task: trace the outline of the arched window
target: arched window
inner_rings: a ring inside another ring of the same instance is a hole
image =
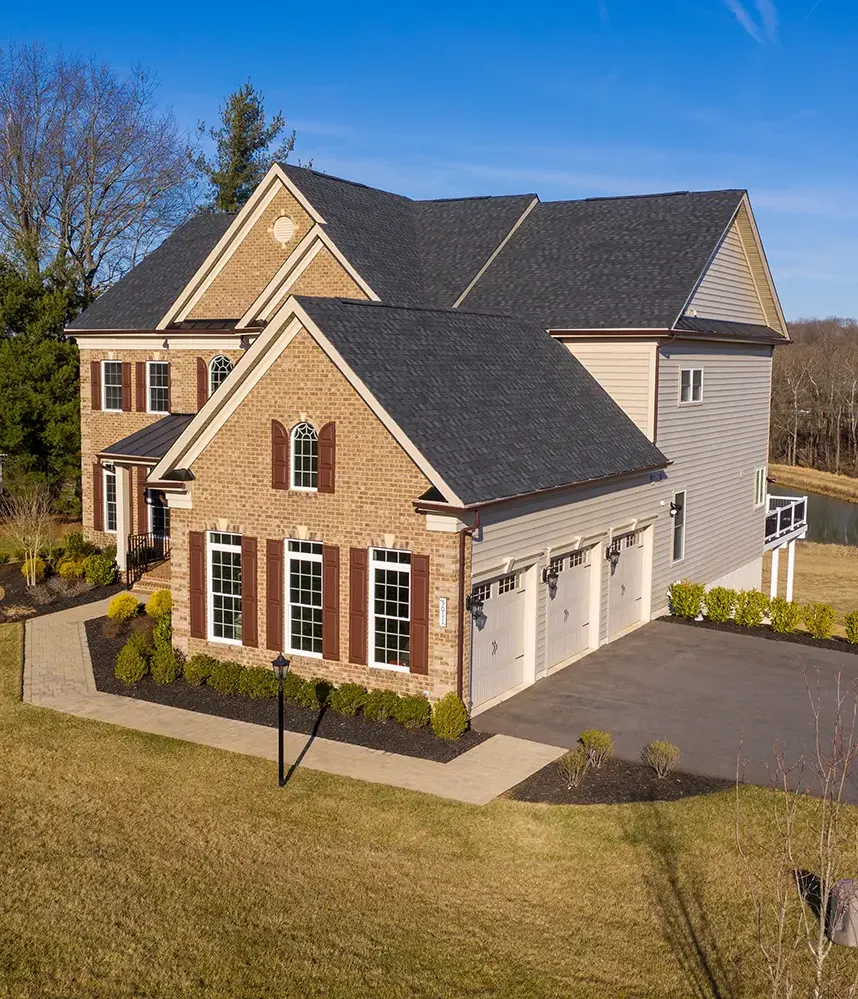
[[[291,433],[291,447],[292,473],[291,484],[293,489],[310,490],[318,490],[318,433],[309,423],[301,423],[294,427]]]
[[[233,368],[233,363],[226,356],[220,355],[212,359],[209,366],[209,395],[211,396],[225,380]]]

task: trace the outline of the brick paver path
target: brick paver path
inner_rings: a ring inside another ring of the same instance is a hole
[[[96,691],[84,626],[85,620],[105,614],[108,600],[36,618],[25,624],[24,700],[34,705],[78,716],[276,761],[277,755],[276,729]],[[318,738],[309,741],[306,735],[287,732],[285,740],[287,766],[300,758],[300,765],[334,774],[425,792],[472,804],[485,804],[561,755],[564,749],[499,734],[446,764],[439,763]]]

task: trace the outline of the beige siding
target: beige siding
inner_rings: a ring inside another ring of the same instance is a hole
[[[781,310],[775,298],[776,294],[757,229],[750,207],[747,201],[741,207],[736,219],[736,224],[746,251],[759,294],[761,298],[767,324],[772,328],[783,334],[787,333]]]
[[[653,435],[656,342],[630,342],[626,340],[608,340],[604,338],[590,340],[572,340],[565,342],[568,348],[641,430],[651,439]]]
[[[689,304],[686,314],[695,314],[702,317],[766,325],[767,318],[761,304],[755,281],[738,227],[734,224],[729,231]]]

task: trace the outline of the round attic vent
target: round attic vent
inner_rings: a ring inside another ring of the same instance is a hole
[[[292,219],[287,216],[281,216],[276,219],[273,226],[273,236],[276,241],[282,244],[286,244],[293,238],[295,231],[295,225]]]

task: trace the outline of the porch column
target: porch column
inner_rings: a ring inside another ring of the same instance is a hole
[[[128,548],[128,539],[131,532],[132,495],[131,476],[131,470],[129,466],[116,463],[115,468],[117,515],[116,520],[117,553],[116,558],[117,565],[122,573],[126,568],[126,556]]]
[[[788,545],[788,560],[787,571],[786,594],[786,598],[789,602],[793,600],[794,565],[795,559],[795,540],[791,540]]]
[[[772,551],[771,566],[770,599],[774,599],[777,595],[779,571],[779,548],[774,548]]]

